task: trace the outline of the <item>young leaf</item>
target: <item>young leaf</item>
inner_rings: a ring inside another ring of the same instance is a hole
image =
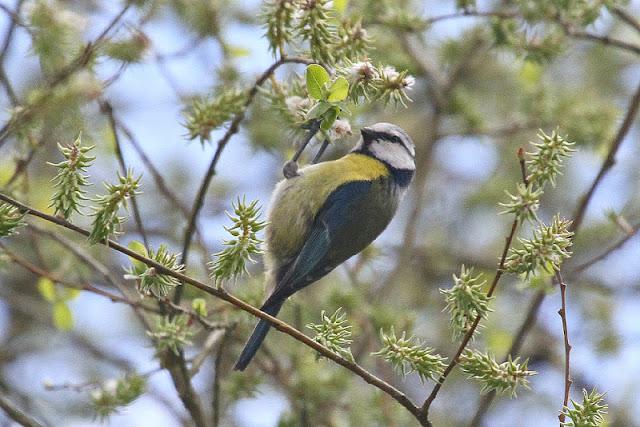
[[[310,64],[306,70],[306,80],[307,90],[310,96],[315,99],[320,100],[324,98],[325,84],[330,81],[329,75],[325,69],[321,66],[317,64]]]
[[[146,248],[142,242],[135,240],[133,240],[126,246],[130,249],[136,253],[146,257],[148,257],[148,253]],[[134,267],[141,270],[146,270],[147,266],[143,263],[135,258],[129,257],[130,260]]]
[[[60,301],[53,304],[53,322],[56,328],[63,331],[67,331],[73,329],[73,317],[71,311],[65,302]]]
[[[192,308],[195,313],[201,316],[205,317],[209,314],[208,313],[207,307],[205,299],[201,298],[196,298],[192,300]]]
[[[37,287],[39,292],[44,299],[49,302],[54,302],[56,299],[56,295],[55,286],[53,282],[49,279],[42,276],[37,283]]]
[[[307,114],[307,119],[309,120],[318,118],[328,111],[332,106],[332,105],[327,102],[321,101],[315,105],[311,108]]]
[[[343,100],[347,97],[349,90],[349,84],[345,77],[338,77],[330,86],[328,89],[329,94],[327,100],[330,102],[338,102]]]
[[[334,106],[334,107],[327,111],[327,113],[325,114],[321,124],[321,129],[327,131],[330,129],[336,120],[340,110],[339,108]]]

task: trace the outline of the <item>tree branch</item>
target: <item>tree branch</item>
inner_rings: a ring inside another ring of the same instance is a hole
[[[581,226],[588,206],[597,188],[608,171],[614,166],[617,153],[622,142],[630,130],[635,119],[640,103],[640,83],[637,89],[629,104],[628,108],[622,123],[610,145],[607,155],[596,177],[589,188],[582,197],[575,210],[572,223],[570,229],[574,234],[574,238]],[[518,346],[513,345],[506,355],[513,355],[520,347],[535,324],[537,314],[546,295],[545,291],[538,291],[532,298],[528,311],[523,322],[520,327],[514,345],[517,341]],[[481,402],[472,422],[472,426],[478,426],[486,413],[491,402],[495,396],[495,393],[490,393]]]
[[[93,42],[89,42],[78,56],[71,61],[67,66],[53,76],[53,78],[49,81],[44,93],[32,103],[26,105],[0,128],[0,148],[5,144],[7,140],[23,122],[30,119],[35,113],[48,99],[51,92],[61,84],[65,83],[74,73],[88,65],[97,49],[105,40],[108,34],[120,21],[125,14],[133,4],[133,0],[128,0],[125,5],[120,11],[107,25]]]
[[[347,369],[368,383],[379,389],[404,407],[419,420],[423,426],[430,424],[420,417],[420,409],[401,391],[371,373],[358,364],[339,356],[288,324],[268,314],[219,288],[214,288],[189,276],[167,268],[156,261],[143,256],[111,240],[105,239],[99,243],[103,245],[155,268],[159,274],[168,275],[205,292],[232,305],[256,317],[270,322],[275,329],[286,334],[341,366]],[[25,205],[1,193],[0,200],[17,207],[20,211],[73,231],[84,236],[88,237],[90,232],[63,219],[52,216]]]
[[[421,417],[427,420],[430,407],[437,396],[445,380],[457,364],[460,356],[473,336],[483,316],[478,315],[469,329],[463,338],[455,354],[450,360],[449,364],[438,380],[432,391],[423,404],[421,408]],[[518,219],[514,219],[509,233],[505,240],[505,244],[500,261],[487,295],[489,297],[493,296],[498,283],[504,272],[505,262],[519,223]]]
[[[571,346],[569,342],[567,319],[566,308],[567,308],[566,301],[566,285],[563,280],[561,273],[559,270],[556,274],[556,279],[558,282],[560,288],[561,300],[561,307],[558,311],[562,321],[562,327],[564,340],[565,356],[564,379],[564,393],[563,406],[559,415],[560,427],[564,425],[565,418],[564,409],[568,407],[570,392],[572,381],[570,371],[570,358]]]
[[[276,61],[261,74],[249,91],[245,103],[244,108],[235,115],[231,122],[230,126],[222,137],[217,143],[217,147],[212,159],[202,181],[192,207],[188,223],[186,227],[183,241],[182,256],[180,263],[186,265],[193,236],[199,214],[203,206],[205,197],[210,185],[212,179],[216,172],[216,168],[224,149],[232,136],[238,132],[240,124],[245,117],[247,108],[253,101],[259,89],[272,74],[281,66],[288,63],[309,63],[308,59],[297,57],[283,57]],[[174,301],[179,303],[181,296],[181,288],[178,288],[175,295]]]
[[[15,404],[6,396],[0,392],[0,407],[6,414],[10,418],[19,424],[26,427],[42,427],[45,425],[21,409]]]
[[[115,152],[123,176],[126,176],[128,172],[128,167],[125,161],[118,132],[118,128],[111,104],[106,100],[99,100],[99,103],[101,110],[107,117],[114,140]],[[138,204],[136,195],[132,193],[131,198],[132,210],[139,234],[143,240],[144,246],[149,250],[149,242],[144,227]]]

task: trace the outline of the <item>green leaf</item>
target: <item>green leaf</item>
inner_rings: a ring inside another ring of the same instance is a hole
[[[195,313],[203,317],[207,316],[208,312],[206,304],[206,301],[202,298],[196,298],[192,300],[192,308]]]
[[[333,6],[335,11],[341,14],[344,13],[348,5],[349,1],[347,0],[334,0],[333,2]]]
[[[309,120],[318,118],[321,116],[331,108],[332,108],[332,105],[327,102],[321,101],[315,105],[311,108],[307,114],[307,119],[310,119]]]
[[[338,102],[344,100],[348,96],[349,88],[349,84],[345,77],[340,76],[330,86],[328,89],[329,94],[327,100],[330,102]]]
[[[76,299],[81,293],[81,289],[73,288],[66,288],[64,291],[63,301],[68,301]]]
[[[56,301],[56,291],[54,283],[49,279],[42,276],[37,283],[37,287],[39,292],[45,300],[52,303]]]
[[[306,70],[306,80],[307,90],[309,94],[312,98],[320,100],[324,98],[325,84],[330,81],[329,73],[321,66],[317,64],[310,64]]]
[[[330,129],[337,118],[340,110],[339,107],[334,107],[327,111],[321,124],[321,129],[327,131]]]
[[[61,302],[56,302],[53,306],[53,322],[56,328],[63,331],[67,331],[73,329],[73,316],[70,309],[66,303],[59,301]]]
[[[249,48],[241,46],[231,46],[230,45],[229,50],[230,55],[234,58],[247,57],[251,55],[251,51]]]
[[[134,252],[143,256],[148,257],[148,253],[144,244],[137,240],[133,240],[126,246]],[[134,258],[130,257],[129,258],[136,269],[146,270],[147,266],[142,262]]]

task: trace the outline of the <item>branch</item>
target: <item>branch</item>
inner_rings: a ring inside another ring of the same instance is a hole
[[[0,247],[13,262],[27,270],[36,276],[46,278],[65,287],[85,291],[105,297],[115,303],[120,303],[155,314],[160,315],[164,314],[160,308],[143,303],[141,300],[135,301],[128,298],[117,295],[99,288],[88,283],[81,284],[70,281],[41,268],[14,253],[0,242]],[[213,323],[198,314],[192,310],[174,304],[170,301],[165,302],[175,311],[185,315],[199,322],[205,329],[212,330],[226,329],[227,325],[220,323]]]
[[[635,29],[636,31],[640,33],[640,23],[637,19],[622,8],[618,6],[611,7],[612,14],[616,16],[624,22]]]
[[[455,354],[450,360],[449,364],[434,387],[431,393],[427,398],[421,408],[421,417],[427,420],[430,406],[437,396],[445,380],[457,364],[460,356],[473,336],[483,316],[478,315],[469,329],[463,338]],[[505,244],[496,273],[487,294],[488,297],[493,296],[498,283],[504,272],[505,262],[519,223],[518,219],[514,219],[509,233],[505,240]]]
[[[600,35],[574,29],[565,24],[564,23],[563,27],[566,34],[574,38],[593,41],[609,46],[624,50],[640,56],[640,46],[621,40],[610,37],[606,35]]]
[[[249,91],[245,103],[244,108],[235,115],[231,122],[230,126],[222,137],[217,143],[217,148],[202,181],[193,205],[187,226],[184,234],[181,263],[186,265],[193,236],[199,214],[203,206],[205,197],[210,185],[212,179],[216,172],[216,168],[223,151],[232,136],[238,132],[240,124],[245,116],[247,108],[253,101],[257,93],[260,86],[281,66],[288,63],[309,63],[308,59],[297,57],[283,57],[275,62],[263,72]],[[179,302],[181,295],[181,287],[176,292],[174,301]]]
[[[386,382],[372,374],[361,366],[334,353],[314,340],[288,324],[268,314],[219,288],[214,288],[189,276],[172,270],[153,260],[143,256],[111,240],[104,239],[101,244],[156,269],[158,273],[170,276],[203,291],[236,307],[258,318],[270,322],[275,329],[286,334],[341,366],[347,369],[368,383],[379,389],[399,403],[418,419],[421,410],[402,392]],[[90,232],[67,221],[47,214],[25,205],[1,193],[0,200],[17,207],[20,211],[73,231],[84,236],[88,237]],[[422,425],[430,425],[425,420],[419,419]]]
[[[517,17],[516,13],[512,12],[490,11],[486,12],[469,10],[462,10],[464,11],[429,18],[425,20],[425,23],[429,25],[439,22],[454,19],[473,17],[478,17],[497,18],[508,19]]]
[[[568,406],[571,386],[572,382],[570,372],[570,352],[572,347],[569,342],[567,321],[566,308],[566,285],[563,280],[561,273],[559,270],[556,274],[556,279],[560,287],[561,299],[561,307],[558,313],[562,320],[562,325],[564,341],[565,355],[565,363],[564,382],[565,386],[563,404],[559,417],[560,427],[564,426],[565,416],[564,411]]]
[[[606,157],[595,179],[590,187],[580,200],[573,216],[574,219],[570,227],[574,234],[574,238],[581,226],[588,206],[597,188],[608,171],[614,166],[617,153],[622,142],[630,130],[635,119],[640,103],[640,83],[629,105],[627,112],[619,129],[611,143]],[[537,314],[546,295],[544,291],[540,291],[535,294],[530,303],[530,307],[520,328],[516,340],[518,347],[513,346],[506,355],[511,355],[517,352],[535,323]],[[496,394],[489,394],[482,400],[471,426],[478,426]],[[620,246],[625,243],[623,241]]]
[[[6,414],[10,418],[16,422],[20,425],[27,427],[42,427],[45,425],[33,417],[25,412],[16,405],[4,395],[0,392],[0,407]]]
[[[107,100],[99,100],[99,105],[102,112],[107,116],[111,131],[114,139],[115,153],[119,163],[122,175],[126,176],[128,172],[128,168],[124,158],[118,133],[117,125],[111,104]],[[132,193],[131,198],[132,210],[139,234],[143,240],[144,245],[148,250],[149,246],[149,242],[143,224],[137,201],[137,196]]]
[[[605,251],[599,255],[577,266],[570,271],[570,274],[573,275],[581,272],[589,268],[595,264],[606,258],[613,252],[619,249],[640,231],[640,223],[632,227],[631,230],[627,231],[624,236],[620,240],[610,247]]]
[[[571,232],[579,228],[583,220],[588,205],[596,189],[599,185],[604,177],[615,163],[615,158],[618,150],[623,141],[630,130],[633,124],[640,105],[640,84],[639,84],[633,97],[629,104],[626,115],[612,142],[606,157],[598,173],[591,186],[581,200],[577,208],[577,212],[574,218]]]
[[[506,354],[511,355],[517,354],[520,352],[526,336],[536,323],[538,312],[541,305],[546,295],[546,294],[543,290],[537,292],[531,302],[524,319],[521,324],[509,349]],[[479,427],[481,422],[489,408],[496,395],[495,389],[482,397],[475,414],[471,422],[470,427]],[[503,362],[507,360],[505,356]]]
[[[89,64],[95,52],[105,40],[108,34],[120,21],[124,15],[133,4],[133,0],[128,0],[125,5],[120,11],[107,25],[93,42],[88,42],[82,52],[48,82],[45,93],[32,103],[23,106],[23,108],[0,128],[0,148],[5,144],[7,140],[23,122],[31,118],[40,107],[48,100],[48,96],[55,88],[64,83],[77,71],[83,68]]]

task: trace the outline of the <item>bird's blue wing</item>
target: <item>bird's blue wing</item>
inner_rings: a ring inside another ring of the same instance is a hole
[[[322,265],[327,261],[327,256],[331,250],[333,241],[332,237],[345,231],[354,215],[358,215],[356,207],[362,198],[366,196],[371,186],[371,181],[353,181],[345,184],[336,189],[328,198],[316,217],[306,241],[296,258],[290,265],[277,286],[275,294],[290,294],[323,276],[336,265]]]

